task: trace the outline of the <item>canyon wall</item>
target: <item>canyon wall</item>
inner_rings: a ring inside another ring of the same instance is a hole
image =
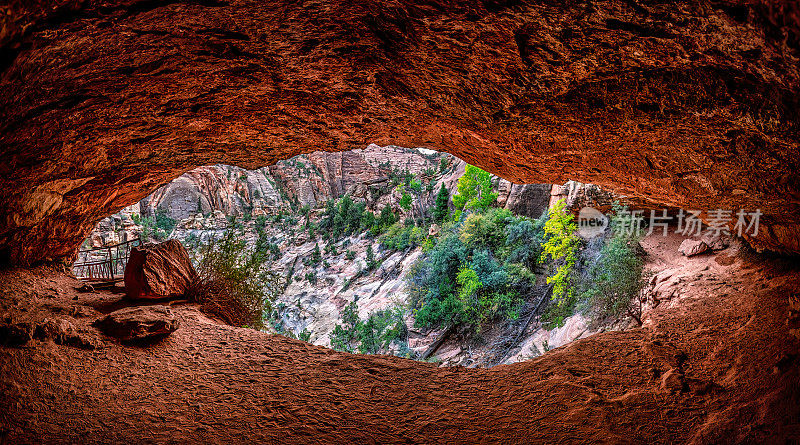
[[[42,0],[7,4],[0,16],[0,157],[0,216],[0,259],[16,265],[69,256],[99,219],[139,200],[176,177],[198,166],[225,163],[255,168],[313,150],[342,151],[374,143],[429,147],[447,151],[516,183],[563,183],[567,178],[609,187],[620,193],[683,208],[763,211],[762,228],[752,242],[758,247],[800,253],[800,144],[798,136],[800,79],[797,6],[777,1],[688,1],[642,4],[613,0],[585,3],[474,1],[367,1],[320,3],[226,1]]]

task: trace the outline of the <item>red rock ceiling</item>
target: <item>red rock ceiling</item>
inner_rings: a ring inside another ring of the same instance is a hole
[[[800,253],[800,144],[798,140],[799,8],[778,2],[693,1],[644,4],[614,0],[591,2],[434,1],[274,2],[236,0],[154,1],[108,0],[41,0],[0,5],[0,194],[0,251],[6,262],[23,264],[70,255],[96,220],[139,199],[163,183],[196,166],[223,162],[254,168],[307,151],[362,148],[369,142],[443,149],[509,179],[527,182],[558,182],[569,178],[599,184],[660,203],[698,209],[761,209],[765,214],[756,246]]]

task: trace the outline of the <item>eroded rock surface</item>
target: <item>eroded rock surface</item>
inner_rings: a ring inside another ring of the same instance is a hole
[[[17,265],[70,255],[97,220],[147,196],[153,190],[194,167],[222,162],[256,168],[302,152],[362,148],[371,142],[442,149],[518,183],[582,181],[661,203],[695,209],[761,209],[764,215],[756,246],[800,253],[798,102],[800,95],[797,9],[776,0],[751,3],[702,1],[637,4],[615,0],[569,4],[538,2],[351,2],[303,4],[292,2],[166,2],[45,0],[13,3],[1,19],[3,60],[0,76],[0,194],[0,256]]]

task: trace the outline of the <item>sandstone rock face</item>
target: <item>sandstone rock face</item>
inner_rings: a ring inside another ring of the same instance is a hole
[[[197,278],[197,274],[192,265],[191,261],[185,248],[178,240],[173,239],[159,244],[147,244],[132,248],[129,260],[125,270],[125,286],[128,297],[134,299],[159,299],[184,296],[192,284]]]
[[[345,2],[302,5],[295,2],[135,2],[131,0],[13,2],[2,16],[0,43],[4,55],[0,73],[0,194],[0,258],[17,265],[70,255],[97,220],[139,200],[177,176],[198,166],[225,163],[256,168],[312,150],[341,151],[374,143],[429,147],[447,151],[516,183],[561,183],[568,178],[609,187],[620,193],[689,209],[760,209],[764,215],[756,246],[800,253],[799,107],[800,81],[797,11],[776,0],[717,2],[709,0],[639,4],[613,0],[565,5],[551,2]]]
[[[678,249],[679,252],[688,257],[698,255],[706,252],[710,250],[709,246],[701,240],[685,239],[681,244]]]
[[[131,307],[118,310],[93,323],[106,334],[124,341],[134,341],[162,337],[175,331],[178,327],[178,322],[171,310],[167,307],[159,305],[151,306]]]
[[[323,206],[328,200],[339,198],[346,194],[366,201],[371,209],[375,203],[372,199],[380,187],[388,187],[389,174],[392,170],[407,171],[417,176],[426,171],[438,169],[443,156],[448,163],[456,162],[449,155],[436,153],[427,157],[418,150],[393,146],[381,147],[373,144],[363,150],[353,150],[338,153],[316,152],[279,162],[272,166],[249,170],[238,167],[220,164],[200,167],[190,171],[158,189],[138,203],[142,215],[151,216],[158,212],[164,212],[172,218],[180,220],[202,213],[206,214],[219,211],[226,215],[242,215],[248,212],[256,213],[260,211],[275,212],[288,209],[291,203],[312,208]]]

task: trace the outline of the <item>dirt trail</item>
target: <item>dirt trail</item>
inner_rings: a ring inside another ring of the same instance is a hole
[[[2,322],[36,321],[46,318],[67,318],[78,330],[102,344],[94,350],[35,340],[22,347],[0,347],[0,438],[7,443],[540,443],[569,442],[592,443],[767,443],[800,441],[800,374],[797,357],[800,342],[787,332],[788,296],[800,292],[800,271],[784,261],[733,257],[730,252],[687,259],[674,254],[676,240],[650,238],[644,243],[653,263],[687,276],[675,286],[678,295],[653,310],[642,329],[600,334],[574,342],[531,361],[485,369],[448,368],[391,357],[346,354],[273,335],[217,324],[189,305],[173,305],[182,326],[165,340],[146,346],[124,346],[92,330],[90,322],[115,307],[121,296],[109,293],[76,293],[74,280],[46,269],[4,271],[0,277]]]

